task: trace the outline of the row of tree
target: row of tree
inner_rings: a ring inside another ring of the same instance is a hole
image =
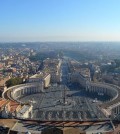
[[[49,51],[51,52],[40,52],[33,56],[31,56],[28,58],[32,61],[42,61],[46,59],[47,58],[57,58],[58,54],[58,53],[54,51]]]

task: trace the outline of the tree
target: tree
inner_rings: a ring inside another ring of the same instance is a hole
[[[14,78],[12,78],[7,81],[6,82],[6,86],[9,87],[14,86],[20,84],[24,83],[23,82],[23,79],[18,77]]]

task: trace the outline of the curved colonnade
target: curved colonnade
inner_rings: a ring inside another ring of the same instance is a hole
[[[111,100],[106,102],[101,105],[103,107],[101,108],[109,109],[113,115],[115,114],[119,114],[120,112],[120,87],[110,84],[100,83],[96,83],[88,82],[90,83],[86,83],[86,88],[84,89],[88,92],[95,92],[109,95],[111,98]],[[28,84],[23,84],[15,86],[9,88],[5,91],[3,93],[3,98],[4,98],[17,101],[18,103],[18,98],[32,94],[43,92],[43,88],[42,88],[43,86],[39,83],[26,83]]]
[[[86,91],[91,92],[98,92],[96,93],[104,95],[105,94],[111,97],[112,98],[108,101],[112,101],[115,100],[118,96],[119,92],[118,94],[118,89],[112,85],[110,84],[99,83],[95,83],[91,82],[92,83],[88,83],[86,86]]]
[[[112,118],[113,116],[113,118],[118,115],[120,114],[120,87],[112,84],[102,83],[94,83],[90,82],[92,83],[87,84],[86,89],[86,91],[90,92],[94,92],[106,94],[110,96],[111,98],[110,100],[102,104],[101,106],[103,109],[107,109],[103,111],[106,113],[104,114],[108,115],[111,115]],[[106,111],[107,110],[107,113]]]
[[[120,87],[110,84],[96,83],[91,83],[93,82],[89,83],[86,85],[86,89],[84,89],[88,92],[94,92],[106,94],[110,96],[111,98],[111,100],[106,102],[106,103],[103,104],[103,106],[108,107],[117,102],[119,102],[120,98]],[[42,86],[38,83],[26,83],[28,84],[23,84],[15,86],[9,88],[5,91],[3,93],[3,98],[6,98],[6,95],[9,99],[13,100],[11,99],[18,101],[16,100],[20,97],[26,96],[31,94],[43,92],[43,90]]]
[[[18,98],[32,94],[43,92],[43,86],[39,83],[28,83],[26,84],[22,84],[8,88],[7,90],[3,92],[2,96],[3,98],[17,101]]]

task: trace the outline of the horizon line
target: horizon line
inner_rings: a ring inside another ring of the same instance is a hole
[[[71,43],[69,42],[74,43],[72,42],[77,43],[81,43],[94,42],[92,43],[96,42],[100,42],[103,43],[101,42],[106,43],[112,43],[112,42],[116,43],[120,43],[120,41],[115,40],[117,41],[0,41],[0,43],[60,43],[58,42],[65,43]]]

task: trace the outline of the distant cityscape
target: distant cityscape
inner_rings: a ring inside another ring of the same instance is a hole
[[[120,42],[20,42],[18,43],[0,43],[0,118],[0,134],[26,133],[35,134],[55,134],[52,132],[61,133],[72,133],[76,134],[80,133],[93,134],[103,133],[118,134],[120,131]]]

